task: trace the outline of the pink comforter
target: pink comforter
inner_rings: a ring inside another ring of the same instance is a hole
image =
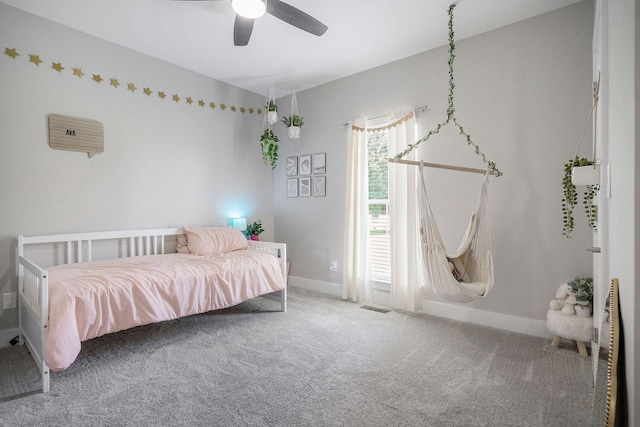
[[[49,268],[49,326],[47,330],[44,360],[53,371],[66,369],[76,359],[81,347],[81,342],[95,337],[141,325],[168,320],[232,306],[257,296],[284,289],[285,283],[278,258],[265,251],[249,249],[210,256],[198,256],[186,254],[174,254],[142,256],[111,260],[59,265]]]

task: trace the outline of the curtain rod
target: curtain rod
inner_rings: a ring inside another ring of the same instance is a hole
[[[428,109],[428,105],[424,105],[419,107],[414,108],[414,111],[424,111]],[[368,120],[374,120],[388,116],[389,115],[381,115],[379,116],[366,119]],[[349,126],[354,123],[351,122],[348,122],[343,124],[344,128],[345,127]]]
[[[422,164],[428,167],[444,169],[475,173],[484,174],[488,171],[482,169],[472,168],[457,166],[440,164],[423,162],[408,160],[393,158],[389,158],[388,161],[390,163],[399,163],[403,164],[420,166]],[[491,175],[502,176],[504,174],[501,172],[497,172],[497,175],[495,171],[491,170],[489,173]]]

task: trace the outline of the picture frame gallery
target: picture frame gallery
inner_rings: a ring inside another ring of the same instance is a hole
[[[298,197],[322,197],[326,196],[326,153],[319,153],[311,155],[309,154],[304,155],[287,157],[286,162],[287,190],[287,197],[293,198]]]

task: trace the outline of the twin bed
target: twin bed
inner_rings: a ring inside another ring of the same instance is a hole
[[[275,299],[280,302],[280,311],[286,311],[286,244],[248,241],[240,231],[229,228],[184,227],[163,229],[84,233],[46,236],[18,236],[19,323],[20,343],[26,344],[41,372],[43,393],[49,391],[49,370],[57,371],[66,369],[76,359],[83,341],[133,327],[229,307],[259,296]]]

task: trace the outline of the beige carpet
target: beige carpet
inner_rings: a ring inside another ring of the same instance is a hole
[[[355,304],[295,289],[290,292],[288,313],[277,312],[277,303],[259,298],[231,309],[132,329],[85,342],[80,357],[68,370],[51,374],[52,391],[0,403],[0,425],[6,426],[332,426],[589,426],[591,395],[590,361],[568,348],[551,348],[549,340],[427,316],[395,312],[381,313],[360,308]],[[38,372],[23,346],[0,349],[0,398],[26,392],[38,386]]]

